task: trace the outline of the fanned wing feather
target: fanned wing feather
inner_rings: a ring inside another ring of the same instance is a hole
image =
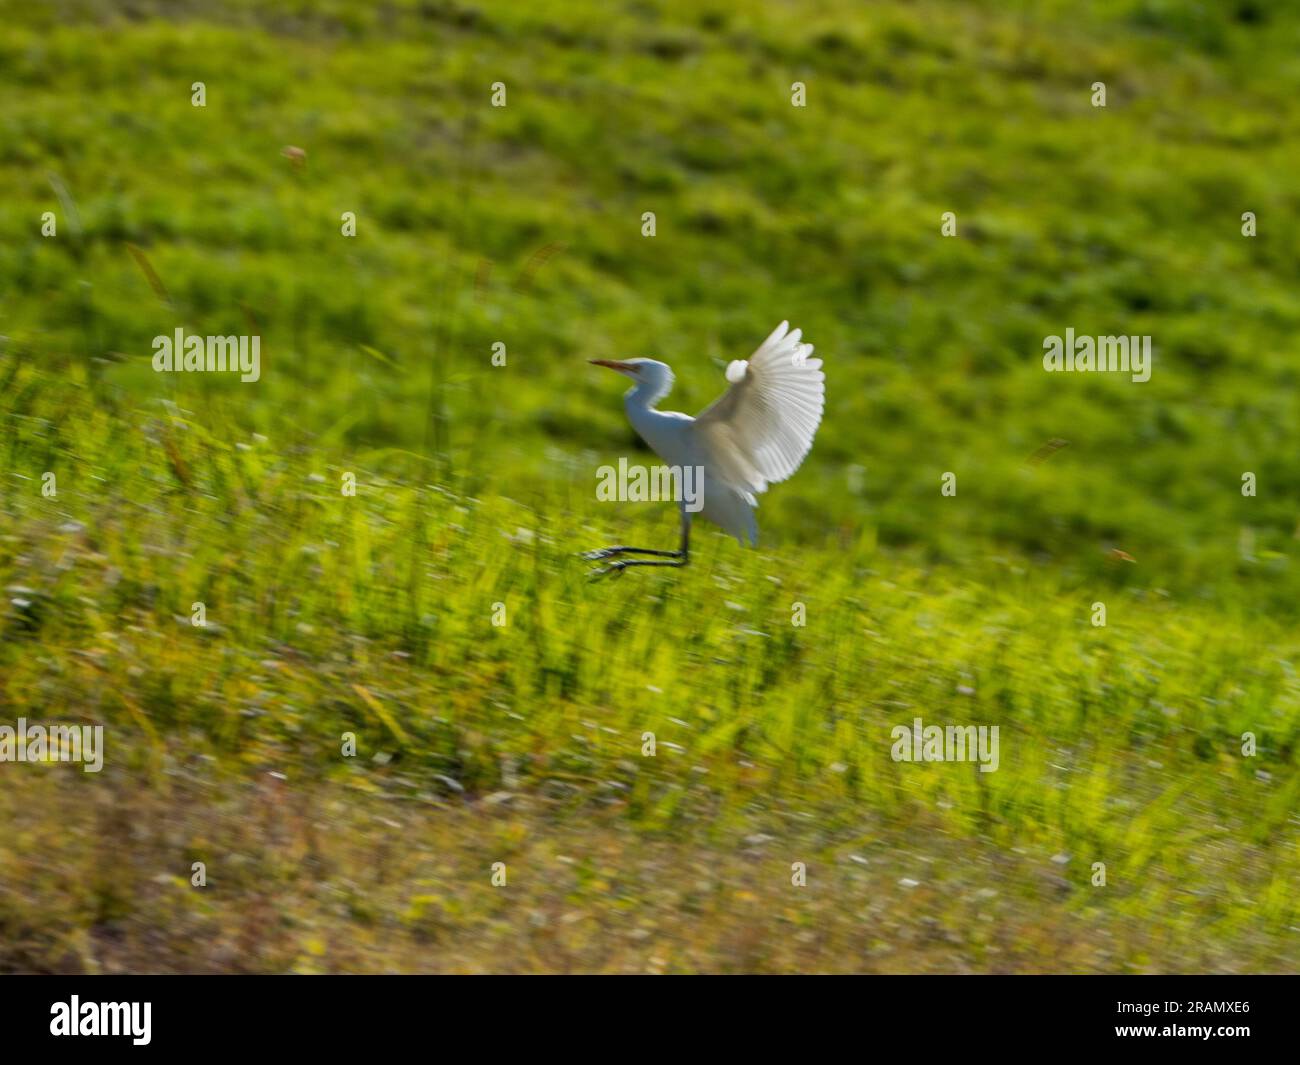
[[[796,471],[810,449],[824,410],[824,376],[821,360],[809,358],[814,346],[801,343],[801,330],[788,331],[788,323],[783,321],[746,362],[731,362],[726,377],[732,383],[728,391],[698,416],[692,429],[717,467],[717,475],[730,485],[749,493],[763,492],[769,483],[784,481]]]

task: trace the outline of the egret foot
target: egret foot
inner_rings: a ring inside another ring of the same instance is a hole
[[[659,555],[678,556],[672,561],[642,560],[619,560],[591,572],[590,577],[594,579],[612,573],[620,573],[627,568],[635,566],[649,566],[681,568],[688,565],[689,559],[678,552],[654,552]]]
[[[623,553],[635,553],[669,557],[677,557],[681,555],[681,551],[669,551],[654,549],[648,549],[621,545],[584,552],[579,556],[586,560],[597,561]]]

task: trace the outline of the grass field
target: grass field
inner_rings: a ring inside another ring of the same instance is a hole
[[[104,725],[104,770],[0,762],[0,971],[1273,972],[1300,968],[1300,572],[1300,241],[1300,13],[1260,3],[863,3],[295,2],[0,2],[0,726],[20,719]],[[761,499],[757,550],[700,525],[689,569],[591,582],[577,552],[612,542],[674,545],[672,505],[596,502],[598,465],[651,459],[625,421],[619,382],[587,358],[660,357],[678,374],[667,408],[696,413],[782,317],[801,327],[827,365],[827,415],[805,467]],[[1065,332],[1153,336],[1152,379],[1043,372],[1043,338]],[[185,332],[261,336],[261,379],[152,371],[153,337]],[[999,726],[999,769],[893,761],[891,730],[914,721]]]

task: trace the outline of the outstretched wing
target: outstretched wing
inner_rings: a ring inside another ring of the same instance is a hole
[[[747,361],[733,361],[725,373],[732,387],[695,419],[693,430],[717,466],[717,474],[730,485],[750,494],[764,491],[768,484],[783,481],[795,472],[810,449],[824,410],[824,376],[821,360],[809,358],[814,345],[801,343],[801,330],[788,331],[788,323],[783,321]]]

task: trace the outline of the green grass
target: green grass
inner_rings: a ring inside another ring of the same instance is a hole
[[[0,764],[0,971],[1195,971],[1293,970],[1297,964],[1298,492],[1296,191],[1300,19],[1263,6],[1132,3],[984,8],[950,3],[657,5],[537,4],[155,4],[0,5],[0,237],[0,717],[106,724],[106,769]],[[586,358],[648,355],[672,363],[679,382],[666,407],[696,412],[722,390],[725,362],[744,357],[781,317],[801,327],[828,362],[827,417],[805,468],[762,498],[758,551],[700,527],[690,569],[588,583],[581,548],[676,539],[671,506],[595,503],[595,468],[639,450],[610,377]],[[151,338],[176,329],[262,335],[258,384],[151,372]],[[1150,383],[1043,373],[1042,337],[1150,332],[1158,354]],[[1000,726],[1001,768],[892,762],[890,729],[913,720]],[[1052,437],[1070,442],[1037,466],[1025,461]],[[809,107],[789,106],[794,80],[807,82]],[[1108,82],[1108,108],[1088,104],[1095,80]],[[508,107],[488,106],[493,81],[507,83]],[[57,213],[58,237],[40,237],[41,212]],[[209,886],[190,887],[192,862],[206,862]],[[345,210],[358,212],[357,238],[339,235]]]

